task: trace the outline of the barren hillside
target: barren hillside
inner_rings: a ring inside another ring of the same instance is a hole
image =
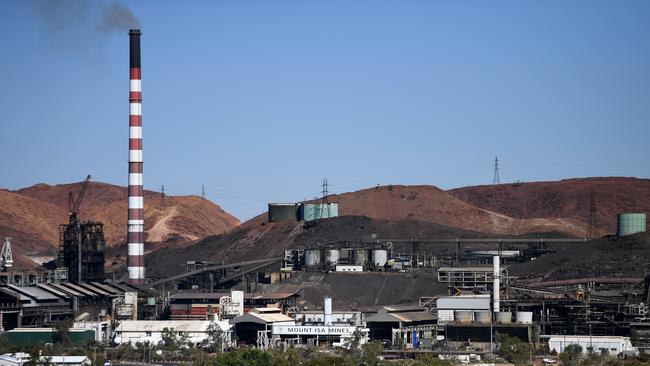
[[[447,191],[457,198],[475,206],[519,219],[542,218],[564,218],[586,222],[589,215],[590,206],[589,195],[594,191],[598,222],[601,229],[601,234],[614,233],[616,229],[616,214],[622,212],[650,212],[650,179],[644,179],[615,177],[611,178],[596,178],[571,179],[549,182],[535,182],[519,184],[508,184],[465,187]]]
[[[499,235],[518,235],[535,232],[550,232],[554,231],[576,236],[584,236],[585,230],[584,223],[574,218],[561,217],[527,218],[519,219],[500,213],[477,207],[458,198],[452,194],[432,186],[413,186],[392,185],[373,188],[331,196],[330,201],[339,202],[339,215],[365,216],[379,219],[394,220],[413,220],[434,223],[451,227]]]
[[[73,192],[76,198],[80,188],[80,183],[53,186],[41,184],[16,191],[0,190],[0,236],[11,236],[13,249],[19,254],[30,252],[35,255],[40,254],[53,254],[58,246],[58,225],[67,222],[68,200],[68,192]],[[239,221],[212,202],[196,196],[165,196],[165,208],[161,207],[160,193],[145,191],[145,227],[148,243],[173,241],[178,246],[209,236],[223,233],[239,225]],[[103,221],[107,245],[114,246],[123,243],[126,239],[127,203],[127,188],[103,183],[91,182],[80,207],[80,219],[85,220]]]

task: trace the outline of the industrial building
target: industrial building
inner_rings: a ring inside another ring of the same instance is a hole
[[[613,336],[593,336],[557,335],[549,337],[548,342],[549,350],[559,353],[563,352],[569,345],[579,345],[583,354],[594,353],[603,355],[616,356],[624,352],[630,352],[638,356],[638,349],[632,345],[629,337]]]
[[[295,306],[298,292],[290,292],[254,293],[244,293],[241,291],[232,291],[228,293],[180,293],[174,294],[169,297],[169,313],[170,319],[179,320],[190,320],[194,319],[205,320],[210,316],[215,314],[220,317],[229,317],[242,315],[257,307],[265,307],[269,305],[275,305],[286,308]],[[237,313],[231,314],[223,309],[229,309],[234,305],[239,307],[241,301],[241,310],[237,310]]]
[[[7,285],[0,287],[0,312],[2,316],[2,326],[4,330],[22,327],[35,327],[52,326],[59,321],[71,319],[83,313],[85,320],[96,321],[104,321],[111,318],[144,319],[154,319],[162,313],[162,305],[155,293],[151,290],[134,287],[127,284],[88,282],[80,283],[39,284],[33,286],[23,286]]]
[[[143,321],[121,320],[115,329],[113,341],[116,345],[125,344],[129,344],[134,345],[138,343],[150,342],[151,344],[156,345],[163,341],[162,335],[165,330],[171,330],[175,332],[180,336],[187,337],[187,340],[193,344],[200,344],[209,338],[208,329],[211,325],[216,325],[222,333],[223,340],[226,345],[230,345],[231,339],[231,326],[228,321],[208,320],[176,321],[178,320],[151,320]]]
[[[89,174],[83,183],[76,200],[74,200],[72,192],[70,192],[69,200],[70,204],[69,223],[60,225],[59,230],[59,238],[58,267],[67,269],[68,280],[73,282],[94,281],[102,282],[105,280],[104,259],[105,241],[104,236],[103,225],[101,222],[87,221],[82,222],[78,219],[79,209],[86,192],[91,177]]]
[[[423,308],[417,305],[403,305],[401,306],[395,305],[393,306],[386,306],[378,309],[377,313],[367,316],[365,320],[366,326],[369,331],[369,335],[371,339],[381,340],[394,341],[394,330],[410,327],[416,329],[418,326],[423,333],[426,328],[430,334],[437,324],[437,317]]]

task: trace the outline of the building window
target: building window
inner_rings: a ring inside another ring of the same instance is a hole
[[[152,336],[152,332],[148,331],[144,334],[146,334],[146,336],[151,337]]]

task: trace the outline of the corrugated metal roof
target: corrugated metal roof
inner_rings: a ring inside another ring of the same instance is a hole
[[[0,291],[4,292],[16,298],[20,301],[30,301],[30,298],[16,291],[12,291],[12,290],[6,287],[2,288],[0,288]]]
[[[114,287],[112,287],[104,283],[95,282],[91,282],[94,286],[102,289],[115,295],[123,295],[124,291],[118,289]]]
[[[77,285],[86,289],[104,296],[114,296],[113,294],[96,286],[95,286],[90,283],[77,283]]]
[[[60,300],[60,298],[49,292],[37,287],[25,286],[17,286],[9,284],[6,286],[15,291],[23,294],[27,296],[35,299],[39,301],[56,301]]]
[[[436,321],[437,317],[433,314],[425,311],[418,312],[414,312],[392,313],[388,314],[391,315],[403,322],[429,321]]]
[[[74,290],[75,289],[70,289],[61,285],[62,284],[49,284],[49,286],[53,287],[63,292],[76,297],[84,297],[87,296],[83,294]]]
[[[70,298],[70,295],[60,290],[50,284],[40,283],[42,284],[37,284],[38,287],[44,290],[52,293],[56,295],[57,296],[64,298]]]
[[[61,286],[72,289],[81,294],[87,296],[96,297],[100,296],[99,295],[91,291],[84,288],[71,283],[62,283]]]
[[[231,324],[244,323],[252,322],[253,323],[264,324],[280,322],[294,322],[296,320],[284,314],[277,314],[275,313],[271,314],[249,313],[238,317],[231,320]]]

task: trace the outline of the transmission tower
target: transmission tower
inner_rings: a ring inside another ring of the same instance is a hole
[[[498,164],[498,157],[495,156],[494,164],[493,183],[494,184],[500,184],[500,180]]]
[[[328,193],[328,183],[327,178],[324,178],[322,182],[322,200],[321,198],[322,204],[324,204],[328,203],[328,197],[327,199]]]
[[[206,186],[202,185],[202,191],[201,195],[204,200],[206,198],[205,187]]]
[[[161,194],[160,209],[163,210],[165,209],[165,190],[164,185],[162,185],[161,190]]]
[[[598,237],[598,231],[599,233],[597,217],[596,199],[595,192],[591,190],[589,197],[589,207],[590,205],[588,221],[587,238],[589,239],[593,239]]]

